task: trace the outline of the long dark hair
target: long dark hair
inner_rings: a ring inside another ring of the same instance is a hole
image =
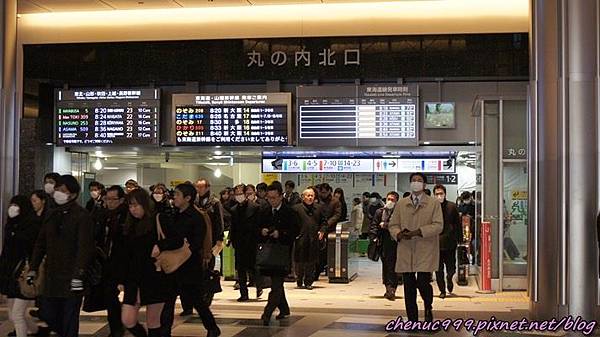
[[[25,219],[33,213],[33,208],[29,199],[26,195],[16,195],[11,198],[10,203],[10,204],[14,204],[18,206],[20,210],[19,215],[15,217],[13,221],[20,221],[21,219]]]
[[[346,203],[343,189],[338,187],[334,191],[334,195],[337,194],[339,194],[340,195],[339,200],[341,204],[342,208],[342,214],[340,219],[341,221],[345,221],[347,218],[347,203]]]
[[[142,219],[136,219],[129,211],[124,229],[125,234],[132,234],[136,236],[145,234],[153,230],[154,222],[154,204],[151,199],[149,193],[143,189],[139,188],[133,190],[128,194],[126,196],[126,200],[127,204],[136,203],[142,206],[144,210],[144,215]]]

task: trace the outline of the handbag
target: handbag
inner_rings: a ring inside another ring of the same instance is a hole
[[[46,260],[45,256],[38,269],[37,276],[34,280],[32,284],[27,283],[27,275],[30,271],[30,265],[28,260],[24,261],[24,266],[17,280],[19,290],[23,296],[27,298],[34,299],[42,294],[45,277],[45,267]]]
[[[163,251],[156,257],[156,261],[155,265],[161,270],[165,272],[166,274],[170,274],[174,272],[190,258],[192,254],[189,243],[188,243],[187,239],[184,239],[184,243],[180,248],[173,250],[169,250]],[[161,240],[167,238],[162,230],[159,219],[159,214],[156,218],[157,224],[158,239]]]
[[[207,292],[213,294],[222,292],[222,289],[220,281],[221,275],[219,271],[217,270],[211,270],[213,271],[208,271],[206,276],[203,281],[203,289]]]
[[[382,245],[381,247],[379,238],[374,240],[370,240],[369,243],[367,251],[367,255],[369,259],[376,262],[381,258],[382,250]]]
[[[277,271],[286,272],[290,270],[290,251],[289,246],[276,243],[267,242],[258,244],[256,259],[256,266],[259,271]]]
[[[93,260],[87,268],[86,268],[84,277],[89,286],[97,286],[102,282],[104,265],[106,265],[107,257],[104,251],[100,248],[96,247],[95,251],[95,255]]]

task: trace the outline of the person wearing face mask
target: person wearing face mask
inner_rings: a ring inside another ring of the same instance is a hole
[[[173,212],[173,208],[170,200],[168,191],[166,187],[163,183],[158,183],[153,186],[151,197],[154,204],[154,210],[158,213],[168,213]]]
[[[25,261],[29,261],[31,256],[34,244],[40,229],[40,223],[33,220],[34,214],[31,202],[27,196],[21,195],[17,195],[11,199],[8,209],[8,217],[4,227],[4,239],[2,253],[0,256],[0,293],[7,296],[7,303],[9,319],[13,324],[15,328],[15,335],[18,337],[24,337],[28,336],[28,332],[38,336],[44,335],[48,336],[48,331],[38,327],[28,315],[26,310],[34,304],[33,299],[24,297],[20,292],[17,277],[24,266]]]
[[[50,328],[62,337],[78,337],[80,308],[84,291],[83,281],[86,270],[89,266],[95,254],[94,243],[93,222],[88,212],[76,202],[81,189],[77,179],[71,175],[63,175],[56,181],[55,190],[53,197],[57,205],[48,215],[43,223],[33,251],[30,271],[27,276],[28,282],[32,283],[37,276],[37,272],[44,257],[46,258],[45,267],[45,280],[40,303],[40,313]]]
[[[388,227],[392,239],[397,241],[397,250],[396,273],[402,273],[404,285],[404,296],[408,321],[418,322],[418,311],[416,295],[418,289],[423,299],[425,307],[425,321],[431,322],[433,318],[432,305],[433,301],[432,272],[438,270],[439,264],[439,235],[443,229],[443,217],[441,205],[438,201],[424,193],[427,178],[421,173],[412,173],[410,177],[411,196],[400,200],[396,205]]]
[[[94,208],[102,208],[103,206],[102,196],[105,194],[105,189],[104,185],[96,181],[92,181],[88,187],[90,192],[90,198],[85,207],[90,213],[93,212]]]
[[[311,189],[306,189],[302,194],[302,203],[293,206],[293,210],[297,213],[300,230],[300,234],[296,237],[294,249],[294,257],[297,288],[304,289],[313,290],[312,285],[314,281],[315,267],[319,258],[319,230],[321,225],[325,220],[321,205],[315,204],[315,192]]]
[[[261,210],[260,206],[254,201],[247,199],[246,193],[252,196],[250,187],[240,184],[234,188],[234,196],[236,203],[231,209],[232,215],[232,221],[230,235],[230,241],[234,248],[235,260],[235,267],[237,271],[240,295],[237,302],[244,302],[249,300],[248,286],[248,277],[254,280],[257,292],[257,299],[261,296],[263,291],[261,287],[261,282],[256,278],[255,271],[257,243]]]
[[[448,293],[453,293],[453,277],[456,271],[456,250],[458,243],[461,239],[462,235],[462,225],[458,211],[455,203],[451,202],[446,199],[446,190],[445,186],[438,184],[433,189],[434,195],[437,201],[441,203],[444,222],[443,223],[443,230],[439,238],[440,251],[439,268],[436,272],[436,279],[440,293],[442,299],[446,297],[446,283],[444,277],[444,266],[446,267],[447,273],[446,279]]]
[[[381,208],[376,211],[371,224],[369,236],[371,241],[381,240],[382,250],[381,254],[382,268],[382,279],[386,289],[384,296],[387,300],[395,301],[396,295],[396,290],[399,284],[398,274],[395,272],[397,249],[397,243],[391,238],[389,230],[389,223],[394,211],[395,206],[398,201],[399,197],[397,192],[392,191],[387,194],[386,199],[386,204]]]
[[[49,209],[52,209],[56,207],[56,203],[54,201],[53,196],[55,188],[56,182],[60,177],[60,174],[59,174],[55,172],[50,172],[52,173],[47,173],[44,177],[44,182],[43,189],[47,196],[48,203],[47,205]]]

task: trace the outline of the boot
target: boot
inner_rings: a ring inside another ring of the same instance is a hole
[[[144,327],[139,323],[135,326],[127,329],[133,336],[138,337],[148,337],[148,335]]]
[[[391,286],[390,289],[390,299],[388,300],[395,301],[396,297],[396,289],[398,288]]]
[[[453,281],[451,276],[448,276],[447,279],[447,285],[448,291],[449,293],[453,293],[453,290],[454,286]]]
[[[221,330],[217,327],[214,329],[208,330],[207,333],[207,337],[217,337],[221,335]]]
[[[249,300],[248,290],[247,286],[246,288],[240,288],[240,293],[241,295],[240,298],[236,301],[241,302],[245,302]]]
[[[389,300],[392,301],[392,287],[388,285],[386,285],[386,291],[384,295],[384,298]]]
[[[148,337],[161,337],[161,329],[160,327],[158,328],[148,329]]]

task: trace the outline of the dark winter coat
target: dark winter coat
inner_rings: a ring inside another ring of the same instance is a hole
[[[342,206],[339,200],[333,198],[331,196],[329,200],[321,200],[320,204],[326,220],[325,221],[320,230],[325,233],[334,232],[337,224],[340,220],[342,215]]]
[[[297,192],[293,192],[290,194],[284,194],[284,201],[288,206],[293,207],[298,204],[302,202],[302,201],[299,194]]]
[[[218,197],[211,195],[209,191],[206,195],[198,197],[197,206],[207,212],[211,220],[212,224],[212,236],[213,246],[218,241],[224,241],[224,210],[222,205]]]
[[[382,207],[376,211],[374,216],[371,222],[369,230],[369,237],[371,241],[376,239],[380,240],[383,248],[382,253],[388,252],[391,250],[397,250],[397,242],[392,239],[389,232],[389,223],[395,209],[389,209]],[[379,225],[383,222],[385,224],[383,228]]]
[[[165,244],[172,247],[179,248],[183,243],[183,239],[187,239],[192,253],[191,257],[177,270],[176,275],[178,285],[201,285],[206,271],[203,265],[202,252],[204,240],[207,233],[207,225],[204,218],[194,206],[191,205],[182,212],[176,209],[174,215],[173,230],[174,236],[166,240]]]
[[[16,218],[8,219],[5,226],[2,254],[0,257],[0,292],[10,298],[14,298],[27,299],[20,294],[17,278],[24,265],[25,260],[30,260],[35,242],[40,230],[41,224],[43,217],[38,217],[35,213],[28,216],[17,216]]]
[[[446,200],[442,204],[442,209],[444,221],[444,228],[439,238],[440,242],[440,250],[451,250],[456,248],[462,237],[462,222],[458,211],[455,203]]]
[[[99,246],[105,253],[107,257],[107,261],[104,270],[104,274],[106,278],[114,280],[119,284],[124,284],[123,276],[126,274],[126,265],[122,262],[127,260],[127,244],[124,232],[125,222],[127,218],[128,208],[126,204],[122,204],[116,210],[107,210],[103,228],[106,234],[101,245]]]
[[[122,277],[125,288],[125,304],[132,304],[139,289],[141,305],[163,303],[175,294],[175,281],[173,275],[168,275],[161,271],[156,271],[155,259],[151,257],[153,247],[157,244],[161,251],[179,248],[175,242],[167,240],[159,240],[155,215],[141,220],[128,215],[126,222],[125,240],[124,265],[118,269],[126,271]],[[167,238],[175,237],[172,226],[172,220],[166,216],[160,215],[161,229]],[[141,230],[149,225],[149,231]]]
[[[294,261],[301,263],[314,263],[318,262],[320,249],[318,234],[321,226],[325,219],[321,206],[316,204],[309,206],[303,203],[293,206],[294,211],[297,213],[300,232],[295,242],[294,255]]]
[[[236,269],[254,270],[256,258],[257,242],[259,234],[259,223],[261,219],[261,210],[259,205],[254,202],[248,201],[241,204],[236,204],[232,209],[232,222],[230,234],[230,240],[234,248]]]
[[[52,209],[44,221],[34,247],[31,264],[31,270],[37,271],[45,255],[46,258],[45,269],[45,281],[43,289],[43,296],[49,297],[66,298],[77,297],[82,295],[71,292],[70,287],[72,279],[83,279],[85,271],[94,257],[95,249],[93,222],[88,212],[73,200],[72,202]]]
[[[290,254],[288,255],[291,257],[292,250],[295,239],[300,231],[296,212],[290,207],[282,203],[280,209],[273,214],[273,208],[268,208],[263,211],[260,223],[260,232],[264,227],[270,231],[278,230],[279,236],[277,240],[269,236],[259,236],[259,243],[271,242],[281,244],[289,247]],[[285,276],[289,273],[279,271],[261,270],[261,274],[269,276]],[[290,259],[289,263],[291,268],[291,258]]]

